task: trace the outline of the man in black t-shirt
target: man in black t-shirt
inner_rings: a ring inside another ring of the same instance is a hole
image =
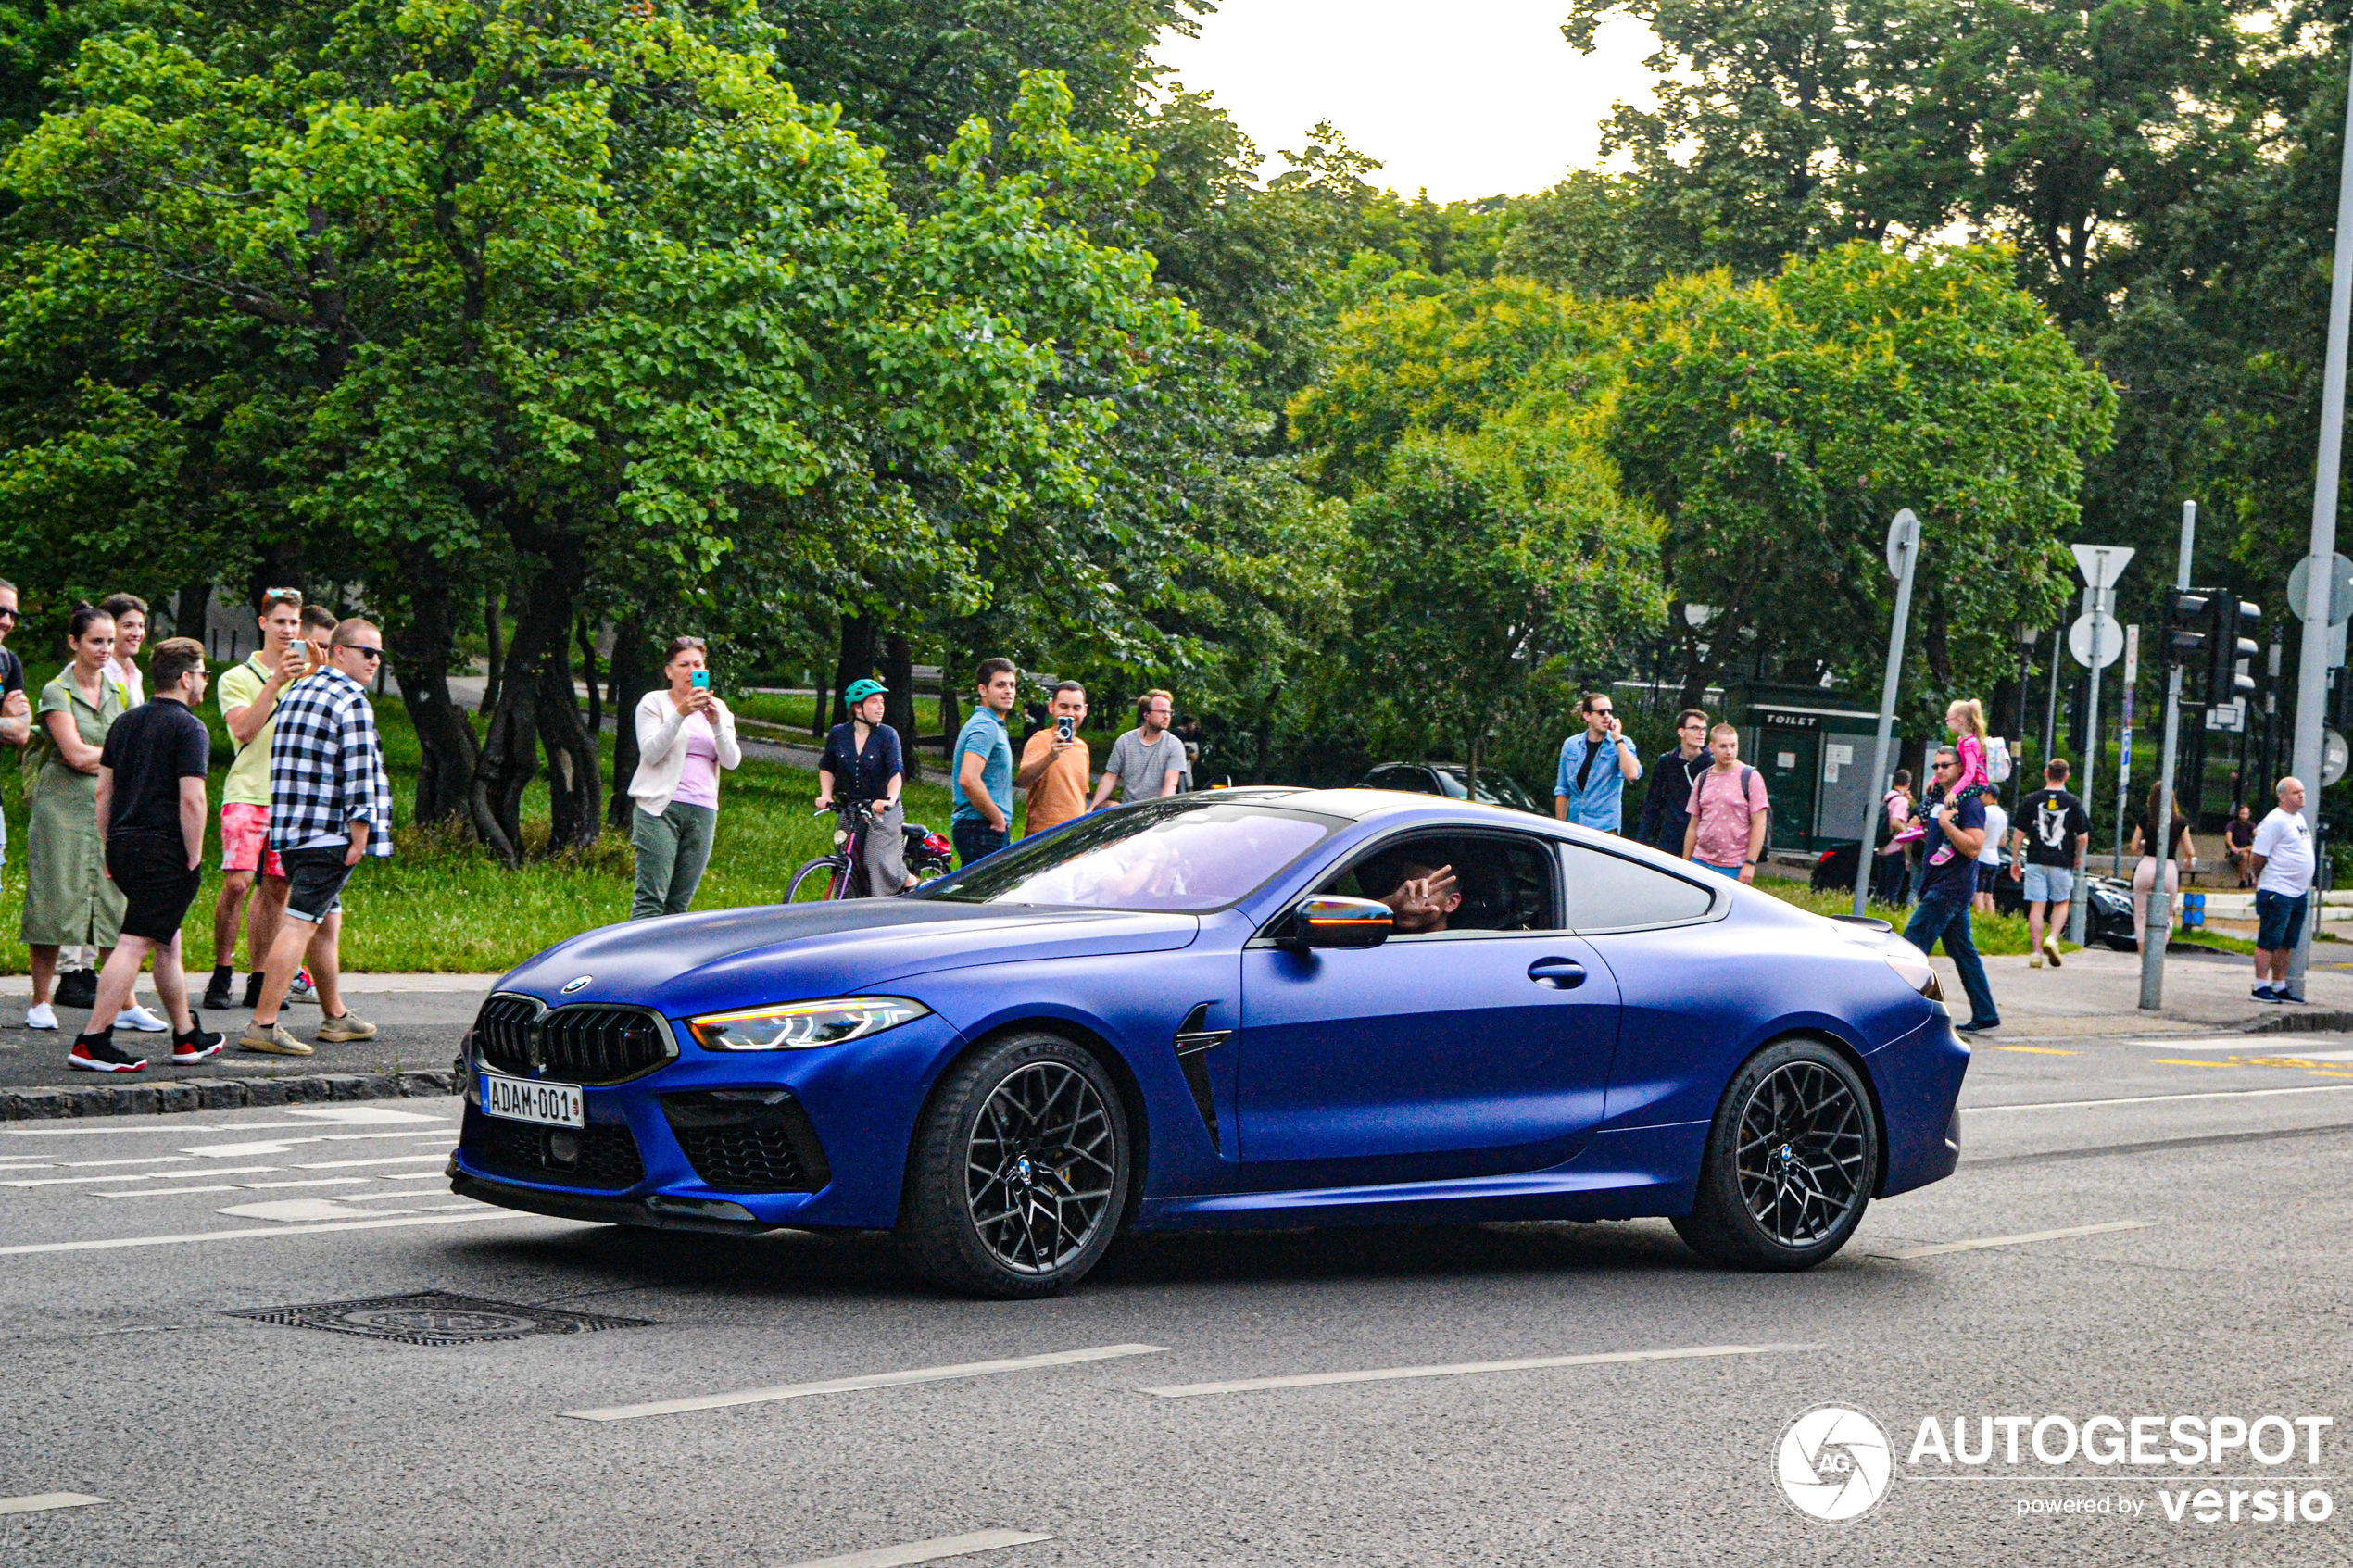
[[[95,1004],[69,1055],[70,1067],[104,1073],[139,1072],[147,1064],[113,1046],[111,1033],[117,1014],[128,1004],[142,963],[153,952],[156,988],[172,1021],[174,1062],[204,1061],[222,1048],[221,1035],[205,1031],[190,1007],[180,955],[180,926],[198,888],[208,816],[208,734],[190,708],[203,697],[207,683],[203,647],[192,639],[171,638],[157,646],[149,671],[152,697],[115,721],[101,750],[96,797],[97,824],[105,840],[107,873],[127,898],[120,938],[101,972]]]
[[[2060,911],[2071,903],[2074,878],[2082,865],[2091,829],[2090,819],[2080,798],[2063,787],[2071,771],[2065,759],[2052,759],[2045,769],[2046,785],[2021,799],[2012,829],[2011,876],[2023,880],[2031,942],[2030,967],[2061,966],[2057,944]]]

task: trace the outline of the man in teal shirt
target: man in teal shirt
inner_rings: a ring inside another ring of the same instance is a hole
[[[978,707],[958,734],[953,762],[951,835],[960,864],[967,866],[1004,847],[1007,842],[1012,810],[1013,756],[1003,716],[1013,709],[1018,691],[1017,670],[1011,660],[1000,658],[983,659],[976,670]]]

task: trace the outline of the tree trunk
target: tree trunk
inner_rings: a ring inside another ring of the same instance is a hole
[[[212,587],[208,582],[195,582],[184,585],[178,591],[173,614],[173,633],[175,636],[192,638],[201,643],[205,642],[208,607]]]
[[[1272,728],[1277,706],[1283,690],[1280,685],[1271,690],[1259,708],[1254,727],[1254,757],[1250,781],[1253,784],[1265,783],[1268,768]]]
[[[424,551],[402,562],[403,574],[413,590],[409,614],[389,631],[403,704],[418,737],[421,758],[411,817],[419,824],[437,823],[468,816],[471,784],[479,760],[480,746],[466,712],[451,698],[447,677],[454,656],[454,633],[448,595],[434,591],[443,580],[442,568]]]
[[[633,803],[627,789],[638,764],[639,751],[635,716],[637,700],[653,684],[643,619],[632,616],[618,627],[610,663],[612,702],[616,721],[612,785],[610,797],[609,819],[615,828],[628,832]]]
[[[914,745],[918,733],[911,652],[904,634],[893,630],[885,639],[881,673],[887,688],[885,721],[900,735],[905,781],[911,784],[920,779],[922,764]]]
[[[586,726],[588,733],[597,745],[600,756],[603,709],[603,690],[599,680],[593,632],[587,618],[584,616],[576,621],[575,637],[583,660],[583,677],[587,688],[587,709]]]
[[[551,821],[548,853],[593,847],[601,831],[599,747],[595,734],[585,722],[574,692],[570,641],[560,633],[549,640],[536,676],[535,701],[538,735],[547,761]]]
[[[537,678],[552,649],[562,650],[571,621],[571,592],[557,569],[542,569],[531,581],[501,664],[493,667],[499,692],[472,784],[471,808],[477,831],[485,844],[510,866],[520,864],[524,851],[519,812],[523,793],[536,774],[541,713]]]
[[[1478,792],[1481,750],[1482,734],[1475,732],[1469,742],[1467,768],[1468,771],[1467,787],[1470,797],[1474,800],[1478,798]]]
[[[954,648],[944,649],[939,684],[939,720],[943,759],[949,763],[948,771],[953,773],[951,748],[963,723]]]
[[[848,721],[847,705],[842,695],[853,682],[874,675],[876,658],[877,627],[872,616],[845,612],[841,617],[839,654],[835,675],[834,693],[829,726]]]
[[[487,657],[485,687],[478,709],[483,714],[491,714],[497,706],[501,693],[503,660],[499,596],[496,589],[486,589],[484,594],[484,617]]]

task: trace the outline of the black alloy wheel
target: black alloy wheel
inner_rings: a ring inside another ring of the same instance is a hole
[[[1128,1135],[1124,1110],[1114,1087],[1094,1057],[1062,1036],[1040,1032],[1018,1034],[991,1044],[951,1069],[918,1131],[899,1235],[915,1266],[937,1283],[960,1291],[1006,1298],[1049,1295],[1084,1275],[1100,1259],[1114,1236],[1126,1198]]]
[[[1879,1176],[1879,1132],[1874,1107],[1856,1070],[1842,1055],[1816,1040],[1784,1040],[1759,1052],[1738,1071],[1719,1105],[1708,1140],[1693,1211],[1672,1222],[1690,1246],[1713,1262],[1755,1270],[1786,1271],[1809,1269],[1837,1252],[1858,1224]]]

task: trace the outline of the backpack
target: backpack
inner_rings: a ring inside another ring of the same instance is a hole
[[[1987,779],[1994,784],[2007,783],[2013,775],[2014,761],[2005,738],[1998,736],[1987,736],[1984,741]]]

